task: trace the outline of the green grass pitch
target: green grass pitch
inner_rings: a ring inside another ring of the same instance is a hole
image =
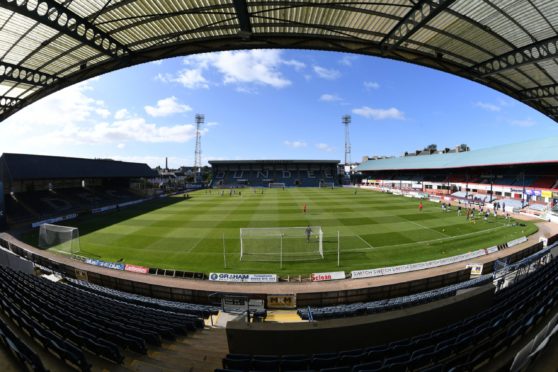
[[[536,231],[536,226],[529,221],[516,226],[507,226],[503,217],[490,217],[487,222],[477,217],[476,224],[466,221],[464,214],[457,216],[456,207],[451,212],[443,213],[439,204],[423,201],[423,212],[418,211],[418,200],[394,195],[364,190],[345,189],[289,188],[287,189],[241,189],[231,196],[228,190],[199,191],[190,193],[190,200],[179,196],[154,201],[105,215],[88,217],[75,222],[80,231],[81,254],[109,261],[124,260],[122,262],[154,267],[203,272],[276,273],[283,276],[305,274],[316,272],[376,268],[437,259],[499,244]],[[294,261],[285,260],[281,270],[277,259],[270,262],[240,261],[239,230],[244,227],[295,227],[308,225],[321,226],[324,233],[324,259],[312,257],[308,260]],[[340,237],[340,267],[337,266],[337,235],[339,231]],[[224,269],[224,246],[225,246],[227,267]],[[308,207],[307,214],[303,212],[304,203]]]

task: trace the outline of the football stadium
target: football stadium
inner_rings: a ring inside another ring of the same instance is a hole
[[[351,162],[350,115],[343,116],[345,160],[267,156],[263,158],[218,157],[202,162],[201,139],[211,126],[200,113],[186,138],[170,125],[158,129],[122,109],[113,116],[135,122],[109,134],[120,141],[130,132],[149,132],[142,137],[159,144],[165,135],[180,137],[176,142],[196,141],[193,167],[153,167],[133,156],[140,149],[118,142],[118,149],[131,148],[129,160],[114,160],[101,153],[93,157],[34,154],[33,142],[16,152],[0,150],[0,369],[8,371],[338,371],[554,371],[558,364],[558,139],[545,134],[503,145],[483,132],[491,146],[470,149],[466,144],[439,150],[435,144],[400,156],[365,156],[361,163]],[[0,3],[0,126],[8,124],[13,132],[29,133],[18,118],[65,89],[109,73],[176,57],[241,50],[318,50],[407,62],[464,78],[498,92],[558,122],[558,16],[551,1],[519,1],[407,0],[372,2],[214,0],[178,2],[132,0],[4,1]],[[156,117],[192,110],[172,97],[144,110]],[[180,82],[208,89],[210,84],[199,74],[207,69],[207,60]],[[78,145],[86,148],[85,135],[65,124],[61,138],[79,137]],[[108,118],[101,100],[90,100],[96,109],[82,115]],[[367,115],[403,116],[395,107],[380,113],[367,106]],[[507,101],[497,106],[477,101],[474,105],[498,113]],[[94,142],[103,142],[104,121],[95,127]],[[309,147],[305,141],[284,141],[291,150]],[[325,80],[335,80],[335,73],[312,66]],[[329,93],[319,99],[344,105],[344,99]],[[532,120],[514,121],[521,130],[532,131]],[[58,120],[83,120],[66,114],[63,100]],[[301,70],[301,61],[283,60],[281,64]],[[230,151],[246,154],[230,137]],[[272,134],[253,134],[265,144]],[[316,147],[333,154],[328,144],[316,143]],[[166,82],[177,78],[159,74],[156,79]],[[57,148],[55,135],[43,138]],[[105,90],[106,100],[117,99],[111,91]],[[274,84],[289,85],[274,74]],[[221,110],[217,97],[211,110]],[[228,74],[222,89],[235,78]],[[237,90],[256,96],[242,85]],[[368,89],[377,89],[379,84],[369,82]],[[438,131],[453,135],[445,126]]]

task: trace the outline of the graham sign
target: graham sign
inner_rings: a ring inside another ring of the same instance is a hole
[[[277,282],[277,274],[244,274],[222,273],[210,273],[209,278],[210,281],[235,282],[260,283],[266,283]]]

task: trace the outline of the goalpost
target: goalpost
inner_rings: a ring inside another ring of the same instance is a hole
[[[285,188],[285,183],[274,182],[270,182],[268,185],[269,188]]]
[[[53,248],[61,253],[74,254],[81,252],[80,251],[79,229],[75,227],[64,226],[49,224],[43,224],[40,226],[39,237],[39,247],[43,249],[48,249]]]
[[[323,232],[320,226],[310,226],[306,227],[288,227],[266,228],[240,228],[240,260],[249,261],[274,262],[291,261],[299,261],[323,259]]]

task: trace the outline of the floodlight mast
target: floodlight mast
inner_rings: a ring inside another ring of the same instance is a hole
[[[351,121],[351,116],[349,115],[344,115],[342,118],[342,122],[345,127],[345,167],[349,167],[350,169],[351,157],[351,146],[350,141],[349,128]]]
[[[201,170],[202,166],[201,161],[201,126],[203,125],[205,118],[203,114],[196,114],[195,118],[196,122],[196,133],[195,156],[194,169],[196,176],[196,181],[201,181]]]

